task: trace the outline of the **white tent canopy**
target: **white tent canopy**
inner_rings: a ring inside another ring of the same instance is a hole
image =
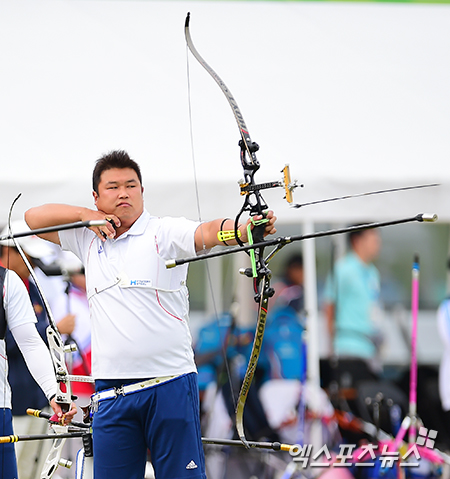
[[[265,198],[283,223],[307,220],[348,221],[360,218],[388,219],[436,211],[444,221],[450,221],[449,194],[450,110],[448,87],[450,80],[450,7],[441,5],[367,3],[122,1],[30,0],[4,0],[0,6],[0,61],[2,66],[0,124],[2,150],[0,223],[5,223],[12,199],[22,193],[13,215],[19,218],[28,207],[46,202],[65,202],[91,206],[91,173],[95,158],[112,149],[126,149],[142,166],[147,207],[153,214],[198,217],[194,184],[194,157],[202,218],[234,215],[242,202],[236,182],[242,176],[237,143],[239,135],[230,107],[216,84],[191,55],[189,60],[194,156],[191,151],[184,21],[188,9],[191,13],[191,34],[198,50],[230,88],[240,107],[254,141],[260,143],[258,182],[278,179],[285,162],[291,165],[292,176],[306,186],[294,195],[297,202],[399,186],[439,181],[441,187],[339,202],[295,210],[285,206],[282,189],[265,192]]]

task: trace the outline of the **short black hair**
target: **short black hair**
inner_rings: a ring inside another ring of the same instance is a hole
[[[348,233],[348,237],[349,245],[352,245],[355,239],[359,237],[365,233],[370,229],[375,229],[373,228],[364,228],[366,229],[354,230],[356,231],[351,231]],[[360,223],[349,226],[351,227],[360,227],[369,224],[369,222],[365,222],[367,223]]]
[[[286,270],[293,266],[296,267],[303,267],[303,257],[301,253],[295,253],[290,256],[289,256],[285,262],[285,270]]]
[[[93,176],[92,180],[93,184],[93,189],[98,195],[98,186],[100,182],[101,175],[104,171],[115,168],[122,169],[129,168],[135,171],[142,186],[142,177],[139,165],[135,161],[131,159],[127,152],[123,150],[114,150],[104,155],[97,160],[93,172]]]

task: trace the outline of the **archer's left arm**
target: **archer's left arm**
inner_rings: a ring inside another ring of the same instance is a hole
[[[209,249],[216,246],[225,244],[218,237],[218,233],[221,231],[234,231],[234,220],[226,218],[220,218],[218,219],[203,223],[198,227],[195,233],[195,243],[196,251],[200,251],[204,249]],[[275,233],[276,229],[274,225],[277,219],[273,212],[269,210],[265,216],[268,221],[265,227],[265,231],[264,236]],[[252,222],[252,219],[256,221],[264,217],[260,215],[257,215],[252,218],[249,218],[246,224],[240,224],[238,228],[241,234],[240,238],[243,243],[247,243],[247,225]],[[236,239],[226,240],[225,246],[226,245],[232,246],[237,244]]]
[[[34,323],[29,322],[11,328],[11,332],[20,349],[29,370],[31,374],[49,400],[51,406],[58,418],[62,418],[63,414],[60,406],[56,402],[54,398],[57,389],[53,365],[49,351],[44,342],[37,331]],[[65,417],[66,423],[70,423],[77,410],[73,403],[70,410]]]

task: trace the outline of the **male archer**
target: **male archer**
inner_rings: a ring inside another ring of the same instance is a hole
[[[200,429],[197,379],[188,321],[187,265],[167,270],[164,261],[176,257],[189,257],[201,251],[222,244],[217,235],[221,231],[234,230],[234,221],[224,218],[202,223],[181,218],[151,216],[144,207],[142,178],[139,166],[125,151],[113,151],[97,160],[93,173],[93,193],[96,210],[61,204],[48,204],[28,210],[24,218],[32,229],[84,220],[105,219],[112,221],[105,226],[47,234],[41,236],[74,253],[85,265],[88,295],[92,324],[92,373],[95,379],[96,394],[92,396],[94,460],[95,479],[143,479],[147,449],[149,449],[157,478],[177,477],[206,478]],[[275,217],[269,210],[264,235],[275,233]],[[239,225],[241,240],[247,242],[247,225]],[[226,240],[229,245],[237,244],[235,240]]]

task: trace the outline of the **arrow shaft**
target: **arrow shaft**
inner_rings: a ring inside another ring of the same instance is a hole
[[[78,222],[48,227],[11,234],[0,236],[0,241],[5,241],[14,238],[18,238],[49,233],[59,231],[70,229],[74,229],[86,227],[101,226],[106,225],[106,220],[96,220],[92,221]]]
[[[83,431],[75,431],[73,432],[58,434],[50,434],[28,435],[16,435],[4,436],[0,437],[0,444],[20,442],[23,441],[44,440],[51,439],[51,440],[67,438],[81,437],[87,433]]]
[[[433,222],[437,220],[437,215],[426,215],[420,214],[413,217],[383,222],[377,222],[319,232],[303,235],[299,235],[280,237],[270,240],[240,247],[235,247],[222,250],[199,256],[170,260],[166,262],[166,268],[169,268],[188,263],[226,255],[258,248],[262,247],[275,246],[280,248],[292,242],[329,236],[363,230],[407,223],[412,222]]]
[[[53,415],[44,411],[32,409],[30,408],[26,411],[28,415],[46,419],[49,420],[53,417]],[[80,428],[89,429],[91,425],[87,424],[81,422],[73,421],[72,420],[71,425]]]
[[[384,193],[396,192],[401,191],[424,188],[440,186],[438,183],[432,183],[434,184],[429,184],[413,186],[404,187],[389,189],[375,191],[358,194],[341,196],[340,197],[336,197],[314,201],[305,203],[292,205],[293,208],[299,208],[305,206],[313,205],[341,200],[360,197],[374,195]]]
[[[266,449],[277,451],[289,451],[297,446],[294,445],[284,444],[277,442],[269,443],[271,442],[263,442],[247,441],[247,445],[251,448]],[[208,445],[228,446],[237,447],[247,447],[241,440],[233,440],[210,438],[202,438],[202,443]]]

